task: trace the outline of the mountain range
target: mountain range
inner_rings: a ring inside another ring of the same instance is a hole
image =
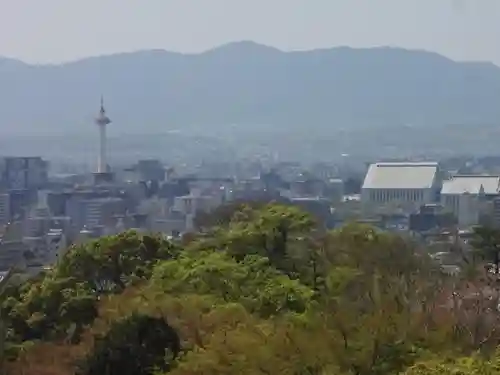
[[[100,95],[104,95],[109,116],[113,119],[113,132],[151,132],[198,128],[209,134],[223,131],[225,126],[239,126],[247,131],[254,129],[325,131],[375,126],[433,126],[439,124],[496,124],[500,119],[500,68],[489,62],[456,62],[435,53],[384,47],[366,49],[338,48],[288,52],[250,42],[238,42],[224,45],[199,54],[184,54],[154,50],[95,57],[58,65],[31,65],[12,59],[0,58],[0,131],[12,133],[76,132],[93,126],[92,119],[98,110]]]

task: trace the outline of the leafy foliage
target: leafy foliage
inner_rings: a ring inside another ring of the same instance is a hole
[[[8,291],[2,306],[3,312],[10,327],[10,338],[16,342],[45,339],[66,339],[72,341],[77,341],[84,328],[92,323],[97,316],[98,302],[101,295],[107,293],[118,293],[124,290],[126,286],[150,278],[154,265],[160,260],[173,258],[176,249],[170,244],[158,237],[142,236],[134,232],[127,232],[116,236],[107,237],[82,246],[70,249],[54,269],[41,276]]]
[[[209,212],[202,211],[197,213],[194,221],[197,228],[202,231],[207,231],[215,227],[223,227],[229,225],[233,218],[239,213],[250,210],[255,210],[267,206],[270,202],[260,201],[253,201],[247,202],[239,201],[235,201],[227,204],[221,205]]]
[[[77,366],[81,374],[242,374],[262,374],[367,375],[461,373],[500,374],[496,349],[500,343],[500,314],[497,307],[500,291],[496,279],[475,273],[448,276],[432,263],[426,249],[410,240],[363,225],[353,224],[328,232],[318,226],[310,216],[297,208],[274,204],[238,205],[222,210],[219,217],[207,222],[204,232],[175,245],[157,237],[128,232],[71,249],[53,270],[20,285],[6,288],[2,309],[9,345],[17,347],[17,357],[8,364],[11,373],[73,375]],[[476,231],[476,254],[483,254],[486,261],[494,259],[495,249],[500,247],[500,237],[484,228]]]
[[[91,353],[87,356],[78,372],[79,375],[136,375],[140,374],[147,375],[153,374],[157,371],[168,371],[170,367],[170,362],[176,358],[180,351],[180,340],[176,332],[165,320],[144,315],[135,314],[113,324],[109,332],[96,338],[96,343]]]
[[[313,297],[313,291],[305,286],[270,267],[268,259],[255,255],[247,256],[238,262],[226,253],[222,252],[205,252],[185,255],[174,261],[163,262],[156,267],[153,276],[153,282],[164,292],[179,295],[187,293],[210,294],[215,295],[226,302],[240,302],[250,311],[265,316],[275,315],[287,311],[304,312]]]
[[[128,284],[138,279],[146,279],[150,277],[152,268],[156,262],[173,258],[177,250],[168,242],[158,237],[140,236],[134,232],[126,232],[115,236],[106,237],[82,246],[74,248],[63,258],[56,268],[56,277],[61,278],[71,277],[80,282],[88,283],[91,288],[98,293],[123,291]]]
[[[440,358],[419,362],[408,368],[403,375],[461,375],[492,375],[500,373],[499,353],[498,353],[490,359],[481,358],[480,356],[476,355],[468,357],[445,358],[445,359]]]

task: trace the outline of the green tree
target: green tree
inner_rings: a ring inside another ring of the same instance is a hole
[[[203,336],[202,346],[195,347],[182,357],[172,374],[177,375],[188,375],[204,374],[223,375],[240,374],[244,375],[265,374],[339,374],[334,363],[328,346],[324,344],[322,331],[312,329],[301,321],[303,317],[297,316],[282,316],[270,319],[262,320],[247,312],[240,304],[226,304],[213,309],[201,321]]]
[[[251,311],[266,316],[278,314],[284,311],[290,311],[301,312],[305,311],[313,296],[313,291],[309,288],[281,273],[272,267],[267,259],[256,255],[248,255],[238,262],[226,253],[222,251],[203,251],[205,252],[188,253],[175,260],[160,263],[155,269],[152,280],[154,284],[166,293],[180,295],[187,293],[208,294],[216,296],[226,302],[240,302]]]
[[[15,335],[15,339],[19,341],[56,338],[67,338],[76,340],[84,327],[92,323],[97,315],[97,296],[89,289],[85,283],[78,283],[75,279],[69,278],[63,279],[52,277],[45,277],[42,282],[34,284],[20,296],[19,300],[12,298],[6,300],[4,306],[7,313],[9,323]]]
[[[252,209],[248,207],[236,213],[227,227],[220,228],[210,237],[198,242],[198,248],[219,249],[227,250],[235,259],[240,260],[251,254],[258,255],[268,258],[272,265],[292,277],[297,277],[301,266],[308,257],[308,248],[303,240],[308,237],[315,226],[315,222],[310,215],[296,207],[277,204],[270,204],[257,209]]]
[[[499,361],[498,353],[490,359],[489,359],[475,355],[469,357],[449,356],[444,356],[444,358],[434,358],[420,361],[407,369],[402,375],[496,375],[500,374],[500,361]]]
[[[54,269],[11,290],[1,306],[11,328],[11,340],[18,341],[41,339],[61,339],[78,340],[85,327],[91,324],[97,315],[97,307],[100,296],[105,293],[121,293],[128,285],[138,281],[144,281],[150,278],[154,266],[161,260],[170,259],[176,255],[177,250],[173,245],[159,237],[139,234],[135,232],[128,232],[115,236],[105,237],[84,245],[70,249],[55,267]]]
[[[57,278],[73,278],[79,282],[88,283],[92,289],[99,293],[119,292],[124,290],[127,285],[136,280],[143,280],[149,278],[155,264],[160,260],[167,260],[175,256],[177,249],[170,243],[160,238],[147,235],[142,236],[135,232],[126,232],[115,236],[105,237],[69,250],[57,266],[55,272]]]
[[[435,279],[438,275],[426,259],[418,254],[412,244],[397,236],[382,232],[368,226],[358,225],[349,225],[329,234],[323,250],[323,262],[327,264],[328,270],[320,296],[318,309],[310,319],[314,325],[318,324],[325,334],[325,338],[332,349],[332,355],[342,370],[356,374],[380,374],[397,373],[415,361],[428,344],[421,341],[430,338],[422,334],[425,330],[422,318],[424,309],[420,309],[427,300],[434,298]]]
[[[144,315],[134,314],[115,323],[106,334],[96,337],[95,345],[92,351],[83,362],[78,371],[78,375],[152,375],[162,371],[169,371],[173,362],[180,353],[181,347],[179,336],[173,328],[163,319]]]
[[[197,229],[205,232],[218,227],[227,227],[235,216],[250,210],[257,210],[270,204],[268,201],[234,201],[219,206],[213,210],[209,212],[202,211],[197,213],[194,221]]]

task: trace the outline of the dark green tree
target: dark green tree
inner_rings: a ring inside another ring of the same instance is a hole
[[[92,323],[97,315],[97,295],[83,283],[79,283],[73,278],[58,278],[46,276],[41,282],[31,284],[27,290],[23,290],[18,299],[11,297],[4,302],[3,306],[7,321],[13,331],[14,339],[18,341],[58,338],[68,338],[75,340],[84,327]]]
[[[151,375],[161,371],[166,372],[170,370],[173,362],[179,354],[181,349],[180,339],[176,331],[163,319],[140,314],[135,314],[113,324],[106,334],[96,337],[95,346],[93,350],[82,363],[77,374],[82,375]]]
[[[9,334],[12,341],[63,339],[77,342],[83,329],[92,323],[97,315],[97,306],[101,294],[118,293],[123,292],[128,285],[149,279],[154,266],[161,260],[173,259],[176,250],[173,245],[157,236],[141,235],[135,232],[126,232],[119,235],[101,238],[95,241],[70,249],[53,269],[14,288],[8,288],[6,297],[2,304],[2,312],[10,328]]]
[[[159,237],[146,235],[142,236],[132,231],[113,236],[101,238],[95,241],[69,250],[55,269],[57,278],[72,278],[79,282],[88,283],[96,293],[122,292],[129,283],[137,280],[148,279],[155,264],[159,261],[173,258],[176,251],[173,245]]]
[[[270,202],[262,201],[252,201],[248,202],[244,201],[233,201],[219,206],[213,210],[208,212],[203,211],[197,212],[194,222],[197,229],[201,231],[206,231],[218,227],[228,226],[235,215],[249,209],[255,210],[266,206]]]
[[[310,235],[315,223],[311,216],[297,207],[278,204],[270,204],[258,209],[247,208],[235,214],[229,226],[225,228],[221,228],[214,238],[214,247],[224,248],[232,255],[239,260],[250,254],[260,255],[268,258],[273,266],[285,272],[291,276],[295,276],[300,265],[309,258],[308,249],[303,239]]]

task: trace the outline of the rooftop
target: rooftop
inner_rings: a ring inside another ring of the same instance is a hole
[[[499,193],[500,180],[500,176],[484,175],[458,175],[451,178],[451,179],[443,182],[442,194],[462,194],[466,193],[475,194],[479,194],[482,189],[485,195],[495,195]]]
[[[439,167],[437,162],[380,162],[371,164],[365,178],[362,188],[365,189],[423,189],[432,187]]]

